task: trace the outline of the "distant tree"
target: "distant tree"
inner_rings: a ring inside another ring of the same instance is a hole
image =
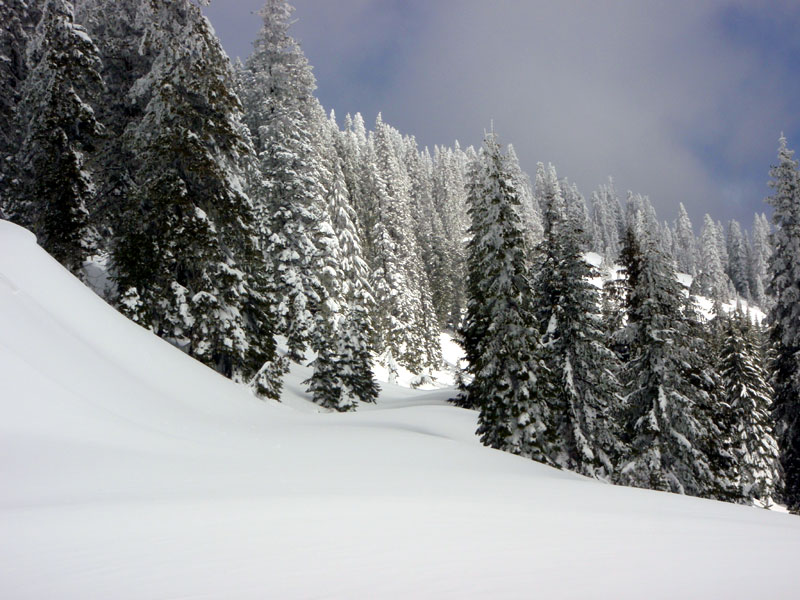
[[[421,373],[424,369],[437,367],[441,361],[438,325],[429,282],[420,258],[421,254],[414,232],[411,207],[412,197],[412,183],[402,151],[403,143],[399,132],[382,121],[379,114],[366,164],[373,164],[367,189],[375,202],[370,261],[374,280],[373,287],[377,303],[376,326],[385,363],[391,358],[415,373]],[[374,163],[369,162],[374,155]]]
[[[456,142],[455,149],[437,148],[434,153],[434,179],[433,183],[434,205],[440,214],[445,232],[447,271],[447,293],[450,298],[450,305],[447,312],[447,325],[454,329],[460,324],[466,303],[465,291],[466,273],[466,250],[464,242],[469,225],[466,207],[466,186],[465,182],[467,158],[466,153],[462,151]]]
[[[534,187],[535,200],[542,214],[542,222],[543,230],[547,230],[551,225],[547,220],[551,212],[551,205],[555,202],[562,204],[564,203],[564,197],[555,167],[551,164],[545,165],[541,162],[537,164],[537,170],[535,178],[535,189]]]
[[[748,256],[750,252],[749,244],[743,232],[739,223],[732,219],[728,224],[727,247],[728,255],[729,259],[728,264],[728,274],[737,293],[743,298],[747,300],[751,298],[749,283],[749,271]]]
[[[682,202],[679,206],[679,216],[675,223],[674,236],[673,236],[675,248],[674,252],[678,270],[679,272],[686,273],[693,276],[696,274],[696,241],[690,219]]]
[[[520,194],[521,212],[529,247],[533,248],[543,240],[543,227],[541,210],[536,199],[530,178],[522,169],[513,146],[509,143],[507,153],[510,173]]]
[[[768,307],[768,302],[766,294],[769,258],[772,252],[770,240],[770,226],[767,217],[763,213],[754,215],[752,242],[749,258],[750,289],[755,303],[765,311]]]
[[[772,384],[774,391],[774,417],[776,421],[776,433],[785,483],[783,499],[791,512],[800,513],[800,361],[800,302],[798,296],[800,285],[800,179],[797,163],[788,147],[785,137],[781,136],[777,164],[770,171],[773,194],[767,200],[773,208],[773,221],[775,228],[773,235],[774,252],[769,261],[770,281],[768,291],[775,299],[769,314],[770,340],[774,356],[772,363]]]
[[[606,265],[613,265],[620,255],[620,234],[619,221],[622,217],[622,212],[613,181],[610,177],[608,183],[600,186],[598,190],[592,193],[593,250],[602,256]]]
[[[370,315],[375,303],[369,283],[370,275],[368,267],[364,260],[358,235],[357,217],[350,204],[340,156],[334,149],[338,135],[335,121],[326,121],[319,136],[325,173],[323,180],[326,190],[327,207],[338,245],[328,253],[339,257],[338,264],[328,265],[326,277],[339,280],[325,282],[328,291],[334,291],[341,305],[332,311],[341,315],[334,321],[325,306],[318,313],[318,328],[312,335],[312,349],[316,340],[320,350],[312,364],[314,372],[308,383],[312,397],[317,404],[339,411],[355,409],[357,402],[375,402],[379,389],[372,372],[371,343],[374,338]],[[335,345],[328,349],[327,344]]]
[[[693,292],[710,298],[720,310],[723,302],[727,299],[728,281],[719,252],[719,247],[717,243],[717,231],[716,226],[711,217],[706,213],[699,245],[699,267],[693,285]]]
[[[592,241],[591,236],[591,222],[589,216],[589,211],[584,197],[580,192],[576,184],[569,182],[568,178],[564,178],[560,181],[560,185],[565,205],[565,216],[568,221],[573,223],[582,249],[586,251],[590,250]]]

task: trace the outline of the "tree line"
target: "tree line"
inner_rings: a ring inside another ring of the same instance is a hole
[[[490,135],[484,148],[436,147],[432,152],[378,118],[369,131],[360,114],[347,115],[341,127],[315,98],[313,70],[289,31],[292,9],[284,0],[267,0],[260,14],[264,23],[246,62],[231,63],[198,6],[189,0],[4,0],[0,3],[2,88],[0,92],[0,210],[3,216],[33,230],[46,251],[86,281],[86,261],[106,261],[113,285],[99,292],[125,315],[227,377],[250,385],[258,395],[277,399],[290,361],[309,363],[314,372],[306,383],[313,401],[332,410],[348,410],[377,398],[373,359],[395,372],[402,366],[425,380],[442,363],[439,335],[444,327],[460,333],[469,364],[459,404],[480,408],[479,433],[486,444],[586,474],[628,484],[726,499],[769,500],[779,479],[771,418],[776,418],[786,499],[800,497],[797,431],[796,357],[796,274],[790,256],[797,256],[796,164],[783,143],[774,199],[774,233],[765,215],[757,215],[749,233],[733,220],[725,227],[707,215],[698,239],[683,205],[674,224],[661,223],[647,197],[631,193],[621,203],[610,179],[586,201],[576,186],[542,163],[531,181],[510,145],[504,152]],[[739,298],[771,310],[769,336],[742,314],[725,316],[721,304]],[[585,254],[591,250],[622,270],[601,291]],[[716,318],[706,323],[691,300],[699,294],[713,299]],[[693,276],[689,290],[676,283],[675,270]]]

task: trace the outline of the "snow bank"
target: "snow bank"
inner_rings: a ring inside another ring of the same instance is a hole
[[[284,404],[264,403],[117,314],[39,249],[29,233],[0,221],[0,597],[9,599],[164,598],[548,598],[797,597],[792,573],[800,557],[800,521],[796,517],[732,505],[606,485],[485,448],[474,439],[475,413],[445,405],[453,390],[415,391],[385,384],[380,403],[351,414],[317,414],[302,396],[303,368],[290,374]]]

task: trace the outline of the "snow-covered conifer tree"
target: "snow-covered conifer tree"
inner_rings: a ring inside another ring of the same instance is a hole
[[[768,273],[768,263],[772,250],[770,240],[770,226],[767,217],[763,213],[754,215],[751,250],[749,258],[750,282],[750,289],[754,302],[764,310],[768,309],[766,292]]]
[[[694,276],[696,273],[696,241],[691,222],[683,203],[679,203],[679,216],[675,223],[674,234],[674,253],[678,271],[684,273]]]
[[[267,277],[269,284],[269,299],[277,318],[277,332],[286,336],[290,359],[301,361],[323,306],[331,308],[336,301],[321,279],[327,266],[337,259],[329,253],[337,244],[326,210],[324,186],[320,180],[322,170],[314,133],[318,104],[312,94],[316,84],[307,61],[298,44],[287,34],[293,9],[283,0],[268,0],[260,12],[264,22],[251,54],[246,63],[248,85],[244,91],[245,122],[249,127],[257,155],[260,176],[249,189],[255,203],[264,255],[267,260]],[[339,319],[336,311],[325,310],[329,321]],[[333,333],[335,325],[330,322],[323,328]]]
[[[618,481],[627,485],[698,495],[714,495],[719,484],[705,446],[710,434],[707,416],[712,402],[702,365],[696,353],[704,350],[691,347],[697,343],[683,315],[684,297],[670,262],[646,234],[649,217],[630,206],[630,223],[624,242],[622,261],[626,271],[628,289],[626,302],[627,320],[625,335],[629,356],[622,376],[627,395],[625,424],[629,453],[619,472]]]
[[[541,211],[535,196],[530,178],[522,169],[513,146],[509,143],[507,151],[508,161],[511,175],[515,182],[515,187],[519,190],[522,209],[522,214],[529,247],[533,248],[540,243],[543,238],[543,227]]]
[[[434,154],[434,205],[440,214],[445,232],[446,255],[448,275],[447,288],[451,304],[448,308],[447,323],[450,327],[457,328],[461,320],[465,304],[466,258],[464,241],[469,227],[465,201],[466,186],[465,181],[467,158],[456,142],[455,149],[437,148]]]
[[[131,93],[142,97],[144,112],[140,121],[128,125],[124,142],[138,158],[133,174],[134,193],[127,199],[125,218],[119,222],[112,250],[113,272],[118,285],[120,310],[229,378],[246,380],[257,374],[255,385],[260,392],[276,396],[280,386],[266,365],[274,356],[271,318],[264,294],[263,262],[258,251],[253,206],[244,192],[244,167],[252,156],[252,148],[241,120],[241,106],[232,91],[234,77],[229,60],[200,9],[188,0],[167,3],[147,3],[140,15],[149,49],[156,54],[150,71],[133,86]]]
[[[723,344],[720,359],[720,372],[723,386],[724,402],[732,409],[732,436],[733,450],[736,456],[739,492],[740,497],[746,501],[768,505],[774,495],[779,476],[777,443],[774,438],[771,414],[772,393],[767,374],[763,368],[758,346],[757,331],[742,311],[726,319]]]
[[[103,81],[102,89],[97,90],[96,114],[105,131],[91,158],[96,189],[90,209],[93,225],[98,230],[101,251],[109,251],[127,216],[126,212],[136,192],[136,174],[141,162],[131,134],[141,123],[152,96],[151,80],[147,78],[163,46],[163,41],[152,27],[154,4],[145,0],[78,0],[75,4],[76,21],[85,27],[98,48],[102,66],[100,73]]]
[[[420,253],[413,230],[411,215],[411,182],[401,151],[403,146],[400,134],[384,122],[379,114],[369,147],[367,164],[374,164],[366,188],[374,203],[374,212],[370,261],[372,266],[374,292],[377,304],[377,317],[375,321],[384,362],[391,359],[417,373],[426,368],[438,366],[441,360],[438,325],[431,298],[430,286],[420,258]]]
[[[613,179],[609,178],[608,184],[601,185],[599,189],[592,193],[592,202],[593,250],[602,256],[606,265],[613,265],[620,255],[620,236],[619,221],[622,217],[622,210],[614,186]]]
[[[478,433],[485,445],[544,461],[544,449],[538,445],[539,436],[544,432],[545,415],[537,412],[541,407],[531,403],[531,394],[536,383],[534,361],[536,338],[530,304],[532,293],[528,263],[529,252],[523,230],[519,194],[509,173],[507,162],[495,137],[487,136],[483,153],[473,166],[469,180],[467,200],[472,223],[468,248],[468,270],[469,274],[467,316],[462,330],[463,344],[469,365],[468,370],[473,378],[460,402],[467,406],[480,407]]]
[[[727,299],[728,281],[719,252],[719,247],[717,243],[717,228],[710,215],[705,214],[699,245],[699,260],[697,274],[693,283],[693,289],[697,294],[704,295],[710,298],[719,306]]]
[[[4,211],[13,196],[19,193],[15,188],[21,174],[16,171],[17,166],[12,158],[19,151],[24,135],[23,121],[17,115],[18,105],[22,96],[22,89],[29,70],[27,55],[27,47],[32,33],[40,18],[40,3],[27,0],[0,0],[0,80],[2,84],[0,88],[0,218],[4,218]]]
[[[358,237],[357,218],[349,202],[340,156],[335,147],[339,132],[333,118],[326,122],[318,137],[322,153],[328,213],[336,235],[337,247],[330,250],[329,254],[339,257],[337,264],[330,264],[326,270],[328,277],[336,277],[339,281],[325,281],[331,304],[334,294],[341,305],[334,310],[340,315],[332,320],[329,307],[317,312],[317,327],[312,335],[313,349],[317,350],[317,356],[313,362],[314,372],[308,383],[314,401],[320,405],[340,411],[354,409],[356,401],[374,402],[379,391],[373,375],[370,351],[374,336],[369,313],[374,304],[369,283],[369,270],[362,256],[361,244]]]
[[[84,260],[94,247],[87,206],[95,190],[92,175],[87,166],[87,155],[93,151],[100,131],[93,106],[94,94],[102,85],[99,73],[98,50],[84,29],[75,23],[72,5],[65,0],[47,0],[44,4],[42,17],[32,38],[28,52],[31,71],[21,87],[21,100],[17,108],[17,117],[25,134],[16,157],[16,172],[25,175],[17,190],[16,198],[9,211],[15,220],[31,228],[37,235],[40,245],[74,273],[79,274]]]
[[[751,296],[749,285],[749,267],[748,262],[749,248],[749,244],[743,232],[739,223],[735,220],[730,220],[728,227],[727,243],[728,261],[728,274],[737,293],[746,300],[750,300]]]
[[[569,206],[557,192],[550,200],[545,215],[547,226],[539,252],[541,264],[535,280],[533,305],[534,317],[540,328],[541,342],[537,355],[543,366],[531,400],[546,417],[545,430],[537,436],[548,463],[594,477],[609,477],[614,471],[616,461],[622,451],[617,419],[620,400],[616,376],[618,365],[615,356],[605,343],[600,312],[601,304],[598,290],[589,280],[598,274],[584,259],[582,253],[586,237],[583,228],[585,221],[582,211],[570,210]]]
[[[411,180],[410,193],[416,243],[419,249],[422,266],[429,285],[431,303],[435,312],[437,333],[447,322],[452,302],[452,293],[449,276],[448,246],[441,214],[434,206],[433,179],[433,161],[426,148],[424,152],[420,152],[413,137],[406,139],[405,160]]]
[[[769,313],[770,339],[774,356],[772,363],[772,385],[774,389],[774,417],[776,421],[776,433],[785,483],[783,499],[791,512],[800,512],[800,360],[800,247],[800,180],[797,163],[787,145],[786,138],[781,136],[778,154],[778,164],[771,169],[771,186],[775,192],[767,200],[773,207],[773,221],[775,228],[773,235],[774,251],[769,261],[770,281],[768,291],[774,298],[774,304]]]

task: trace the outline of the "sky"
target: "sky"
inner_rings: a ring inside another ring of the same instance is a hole
[[[346,113],[361,112],[369,125],[380,111],[384,120],[424,145],[480,145],[484,132],[493,125],[502,142],[513,144],[524,169],[533,175],[537,162],[553,162],[560,176],[570,178],[586,197],[611,175],[622,199],[628,190],[648,195],[662,220],[674,221],[679,201],[684,203],[698,233],[705,212],[720,220],[737,219],[749,230],[755,211],[765,211],[770,165],[775,163],[779,135],[784,132],[791,147],[800,149],[800,22],[800,3],[795,0],[634,0],[625,1],[415,0],[296,0],[292,35],[301,43],[318,81],[317,97],[342,120]],[[230,56],[247,57],[261,24],[256,12],[264,0],[214,0],[205,11]]]

